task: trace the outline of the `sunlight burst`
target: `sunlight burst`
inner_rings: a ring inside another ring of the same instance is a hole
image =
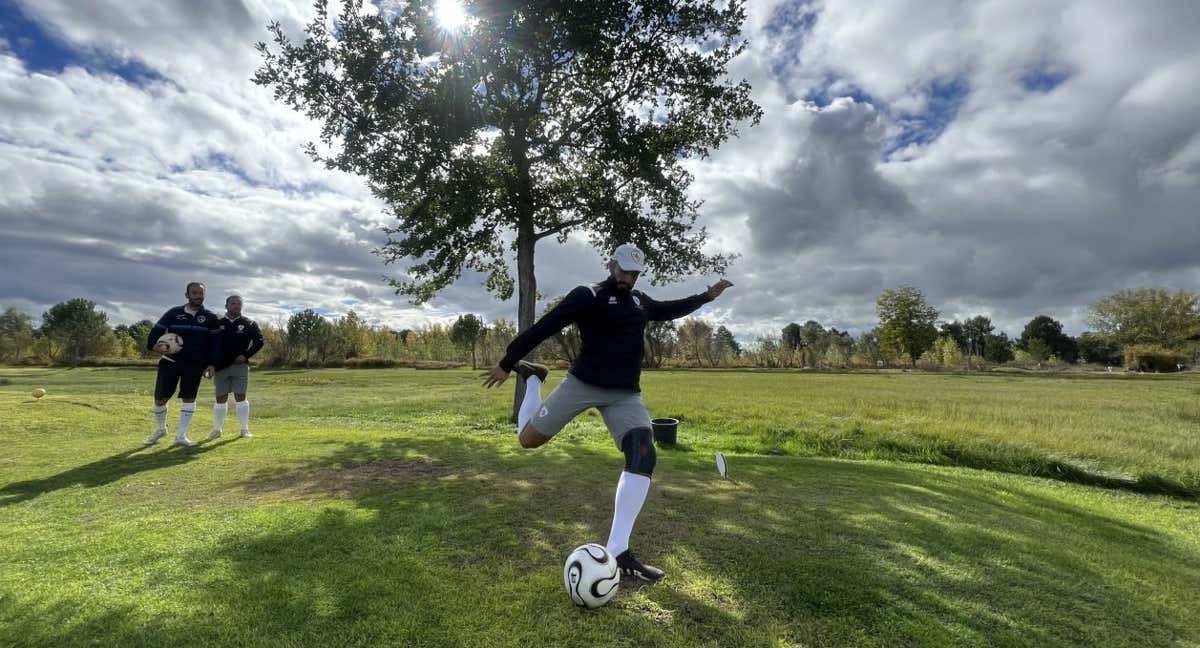
[[[466,24],[468,16],[466,12],[460,3],[456,0],[438,0],[435,9],[435,15],[438,22],[444,29],[451,30],[455,30]]]

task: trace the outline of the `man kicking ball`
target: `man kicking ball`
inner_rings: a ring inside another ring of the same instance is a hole
[[[174,445],[194,446],[187,433],[195,408],[195,401],[202,376],[212,378],[218,355],[221,329],[218,316],[203,307],[206,289],[202,282],[190,282],[185,289],[187,304],[172,308],[163,315],[150,331],[146,347],[163,355],[158,364],[153,409],[157,422],[157,429],[145,440],[145,445],[153,445],[166,434],[167,403],[178,387],[179,396],[182,403]],[[183,340],[183,349],[168,357],[166,345],[158,343],[159,338],[167,332],[178,334]]]
[[[546,443],[577,415],[594,406],[598,409],[616,445],[625,454],[625,466],[617,485],[613,520],[607,545],[623,574],[654,582],[665,575],[661,569],[640,563],[629,549],[629,537],[647,495],[656,460],[650,418],[641,397],[639,384],[645,326],[648,321],[665,321],[686,316],[717,297],[732,284],[722,279],[702,293],[680,300],[659,302],[632,288],[644,267],[644,253],[631,243],[619,245],[607,265],[611,277],[600,283],[574,288],[560,304],[512,341],[500,363],[482,375],[485,388],[503,383],[515,369],[526,381],[526,391],[518,416],[519,441],[524,448],[536,448]],[[562,383],[543,402],[539,391],[548,373],[547,367],[520,360],[540,343],[572,323],[577,326],[582,340],[581,350]]]

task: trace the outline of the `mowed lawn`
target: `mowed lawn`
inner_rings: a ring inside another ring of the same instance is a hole
[[[151,428],[152,371],[139,369],[0,369],[0,646],[122,645],[709,646],[1200,646],[1200,379],[1184,376],[1053,377],[676,371],[646,373],[643,383],[652,414],[682,418],[679,448],[662,450],[654,485],[632,542],[641,557],[668,570],[668,579],[650,588],[626,582],[611,605],[596,611],[575,610],[562,589],[562,561],[571,547],[606,538],[621,459],[595,415],[583,416],[550,445],[532,452],[519,449],[507,417],[512,387],[483,391],[470,371],[365,370],[254,371],[252,382],[254,440],[225,439],[190,450],[139,445]],[[205,382],[191,437],[201,439],[211,426],[211,385]],[[716,449],[729,455],[732,480],[721,481],[711,463]],[[37,386],[50,392],[38,402],[28,395]]]

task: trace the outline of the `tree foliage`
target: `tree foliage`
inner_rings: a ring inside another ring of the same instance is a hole
[[[31,316],[13,307],[8,307],[0,317],[0,361],[8,362],[14,364],[18,363],[32,347],[34,343],[34,329]]]
[[[289,343],[304,350],[304,361],[307,365],[311,360],[313,351],[317,349],[326,333],[325,328],[330,326],[328,321],[313,309],[305,309],[292,315],[287,322],[287,337]]]
[[[1163,289],[1144,288],[1133,290],[1123,290],[1100,299],[1091,308],[1088,321],[1097,331],[1121,346],[1132,345],[1155,345],[1177,349],[1183,346],[1188,339],[1200,333],[1200,295],[1182,290],[1173,292]]]
[[[463,30],[449,31],[436,22],[432,3],[411,2],[367,12],[361,0],[348,0],[334,19],[325,0],[316,1],[317,14],[300,42],[293,42],[278,22],[269,26],[273,44],[258,43],[262,61],[253,81],[274,89],[276,98],[322,124],[321,147],[310,143],[307,153],[328,167],[362,176],[395,218],[388,241],[377,250],[386,263],[408,261],[407,276],[391,280],[397,291],[424,302],[468,270],[482,272],[486,288],[505,299],[514,291],[510,263],[516,254],[519,329],[532,325],[535,306],[534,247],[537,240],[579,232],[605,251],[623,240],[636,242],[644,250],[655,281],[669,281],[691,272],[723,271],[729,259],[701,252],[707,233],[695,225],[698,203],[687,196],[692,179],[683,162],[705,156],[762,113],[750,98],[749,83],[727,80],[727,66],[747,45],[739,33],[746,16],[743,1],[661,0],[570,2],[466,2],[471,19]]]
[[[712,350],[713,342],[713,327],[707,322],[698,318],[690,318],[683,321],[678,328],[678,339],[681,349],[687,357],[691,359],[699,366],[706,364],[714,366]]]
[[[1077,346],[1075,340],[1063,332],[1063,328],[1061,323],[1046,315],[1038,315],[1027,323],[1018,341],[1018,346],[1029,353],[1037,361],[1043,361],[1053,356],[1065,362],[1071,363],[1075,362],[1078,356]]]
[[[649,321],[645,330],[645,339],[646,345],[643,364],[649,367],[662,367],[664,359],[674,354],[677,341],[676,334],[677,327],[674,321]]]
[[[94,302],[81,298],[74,298],[53,306],[42,315],[42,334],[59,349],[59,357],[70,362],[72,366],[77,366],[81,358],[91,355],[101,355],[110,349],[112,341],[112,334],[107,322],[107,314],[97,310]]]
[[[1006,333],[1002,332],[996,334],[984,334],[984,358],[988,361],[993,363],[1000,364],[1011,361],[1015,358],[1012,345]]]
[[[781,333],[783,346],[788,350],[793,352],[803,346],[802,330],[799,324],[792,322],[787,325],[783,328]]]
[[[459,316],[451,328],[450,333],[451,340],[461,347],[470,351],[472,369],[477,369],[476,349],[479,342],[486,333],[486,327],[482,319],[475,315],[470,313]]]
[[[905,286],[894,289],[887,289],[882,292],[877,301],[876,310],[880,321],[879,334],[880,343],[882,348],[902,358],[907,358],[914,366],[917,359],[930,348],[937,337],[937,329],[935,325],[939,312],[926,302],[922,292],[914,287]]]

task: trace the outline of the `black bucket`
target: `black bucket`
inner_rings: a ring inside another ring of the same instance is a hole
[[[656,418],[651,420],[654,440],[660,445],[675,445],[677,436],[678,419],[670,418]]]

